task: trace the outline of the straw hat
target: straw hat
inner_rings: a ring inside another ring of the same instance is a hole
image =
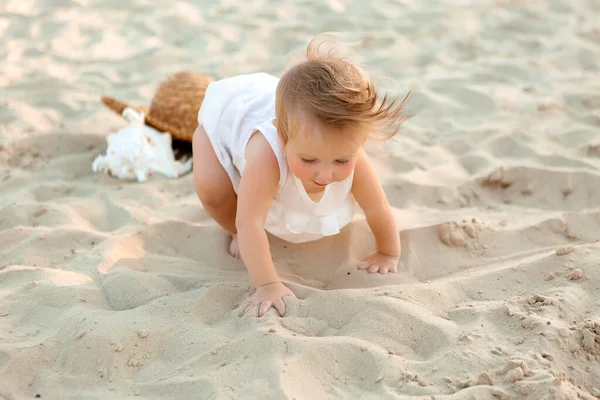
[[[194,132],[198,125],[197,116],[208,85],[215,80],[208,75],[198,72],[183,71],[173,74],[159,84],[149,109],[143,106],[136,106],[128,104],[104,95],[101,100],[106,106],[120,115],[127,106],[145,114],[145,124],[150,126],[162,132],[169,132],[175,140],[191,142]]]

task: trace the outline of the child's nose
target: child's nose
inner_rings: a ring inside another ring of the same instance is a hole
[[[318,175],[319,183],[328,183],[332,181],[333,179],[333,169],[331,168],[324,168],[319,171],[319,177]]]

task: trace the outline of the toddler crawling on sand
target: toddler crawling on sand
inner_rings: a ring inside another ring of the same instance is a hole
[[[208,88],[198,115],[199,126],[193,136],[193,169],[195,189],[207,213],[232,235],[230,254],[243,259],[256,290],[245,302],[244,314],[257,305],[259,318],[272,306],[283,316],[286,308],[282,297],[296,295],[280,281],[272,260],[266,231],[289,242],[305,242],[336,234],[353,219],[355,201],[362,208],[376,240],[376,249],[358,267],[372,273],[396,272],[401,250],[398,230],[389,204],[363,147],[366,140],[374,134],[389,138],[395,135],[404,119],[403,108],[405,101],[378,99],[377,92],[364,71],[352,63],[321,50],[319,36],[308,43],[306,60],[288,69],[280,79],[264,73],[242,75],[213,82]]]

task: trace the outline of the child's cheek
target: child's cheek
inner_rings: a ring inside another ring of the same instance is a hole
[[[289,160],[289,164],[290,169],[295,176],[299,179],[304,181],[312,179],[313,173],[312,174],[313,165],[305,163],[300,160]]]
[[[341,181],[344,180],[349,177],[352,172],[353,172],[356,165],[356,162],[350,162],[340,167],[339,167],[336,179],[337,181]]]

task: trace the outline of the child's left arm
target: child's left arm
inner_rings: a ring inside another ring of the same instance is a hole
[[[384,274],[388,272],[397,272],[398,264],[401,253],[400,238],[395,219],[382,187],[377,177],[374,169],[365,151],[361,150],[355,169],[352,189],[352,193],[358,204],[363,210],[368,223],[375,237],[377,250],[369,255],[365,261],[359,265],[359,269],[366,269],[370,273],[378,272]]]

